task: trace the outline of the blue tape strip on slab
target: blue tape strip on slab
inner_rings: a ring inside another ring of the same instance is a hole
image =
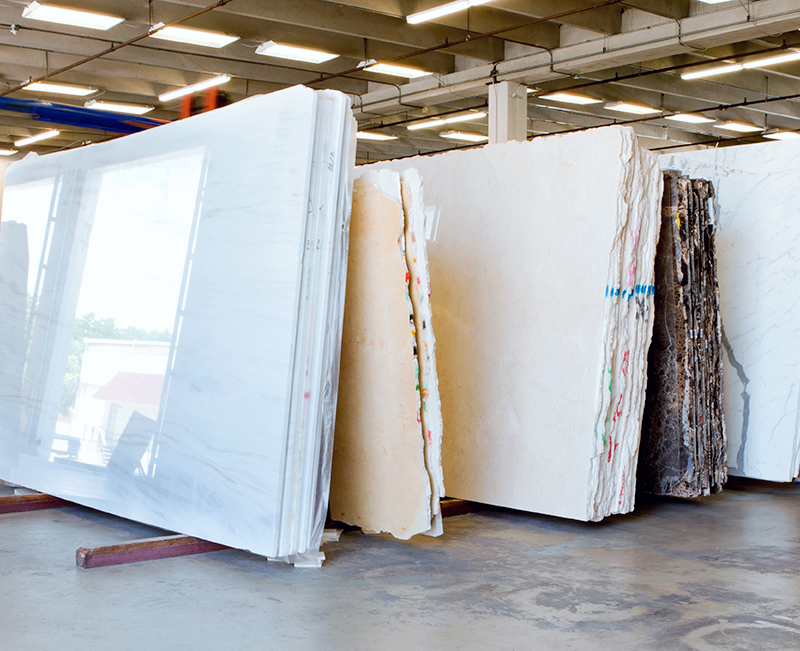
[[[633,291],[623,290],[619,287],[612,287],[606,286],[605,297],[614,297],[622,295],[623,298],[628,298],[629,301],[634,295],[655,295],[655,285],[636,285]]]

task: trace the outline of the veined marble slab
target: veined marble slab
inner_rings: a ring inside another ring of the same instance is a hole
[[[295,87],[114,141],[11,164],[7,173],[0,237],[0,314],[9,315],[0,325],[0,442],[0,477],[117,515],[272,557],[289,558],[307,552],[316,558],[326,509],[345,276],[351,152],[349,101],[339,93]],[[19,304],[18,292],[30,305],[30,319]]]
[[[724,411],[728,441],[729,474],[774,481],[790,481],[800,473],[800,437],[798,425],[800,417],[800,269],[796,248],[800,240],[800,142],[785,141],[660,156],[662,169],[673,169],[690,176],[709,180],[715,187],[715,205],[718,224],[717,254],[724,355]]]
[[[436,349],[444,428],[442,456],[448,496],[582,520],[593,520],[632,510],[646,373],[646,357],[652,329],[653,264],[658,233],[662,180],[655,158],[639,146],[631,129],[614,127],[588,132],[376,164],[372,169],[418,169],[423,180],[426,209],[432,222],[428,248],[431,282],[435,290]]]

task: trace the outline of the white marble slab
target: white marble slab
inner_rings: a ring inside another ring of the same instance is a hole
[[[418,169],[423,179],[426,210],[432,221],[428,253],[436,335],[437,364],[442,405],[444,482],[448,496],[587,521],[632,510],[648,348],[652,326],[652,279],[661,194],[661,176],[654,157],[640,148],[631,129],[610,128],[589,132],[377,164],[375,168]]]
[[[785,141],[660,156],[662,169],[675,169],[690,176],[710,180],[716,189],[715,207],[719,226],[716,240],[724,348],[724,409],[729,448],[728,461],[731,474],[772,481],[790,481],[800,473],[800,345],[800,261],[797,250],[800,240],[800,143]]]
[[[343,224],[347,189],[349,110],[345,97],[323,96],[309,89],[296,87],[114,141],[12,164],[7,172],[0,241],[27,231],[29,253],[26,270],[19,255],[0,257],[0,298],[10,264],[33,302],[32,319],[26,323],[24,312],[0,330],[0,342],[22,353],[26,371],[20,380],[11,359],[1,367],[0,478],[129,518],[269,556],[284,556],[305,551],[314,535],[308,522],[283,527],[288,499],[297,521],[314,517],[319,474],[326,472],[320,453],[323,412],[331,410],[331,392],[322,393],[336,359],[329,353],[341,316],[339,292]],[[293,394],[307,395],[293,421]],[[91,364],[81,364],[94,340],[113,340],[92,348]],[[326,198],[330,207],[308,210],[312,199]],[[287,462],[288,448],[306,451]],[[305,321],[300,307],[308,302],[313,308]],[[287,498],[286,484],[302,488]],[[304,464],[313,466],[313,479],[304,474]],[[314,235],[313,259],[309,257],[309,236]]]

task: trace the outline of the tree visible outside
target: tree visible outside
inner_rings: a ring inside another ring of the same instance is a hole
[[[85,339],[107,339],[133,341],[171,341],[171,333],[168,329],[149,331],[133,327],[119,328],[113,318],[98,319],[92,311],[77,319],[74,328],[61,402],[60,412],[62,416],[69,416],[71,410],[74,406],[80,381],[80,374],[85,344]]]

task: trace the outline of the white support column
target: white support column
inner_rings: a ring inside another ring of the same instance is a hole
[[[527,87],[518,83],[505,81],[489,85],[489,143],[492,144],[505,142],[510,140],[525,141],[527,137]]]

